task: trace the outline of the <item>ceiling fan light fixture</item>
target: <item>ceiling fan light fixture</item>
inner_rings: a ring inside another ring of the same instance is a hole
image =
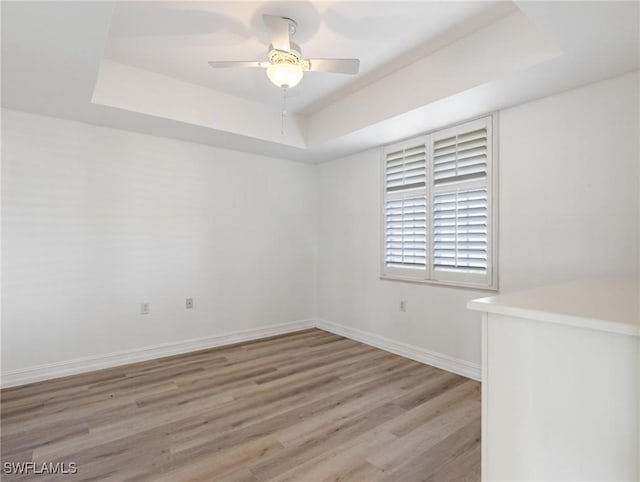
[[[267,69],[267,75],[273,84],[282,89],[287,89],[296,86],[301,80],[303,76],[303,69],[301,65],[287,62],[271,64]]]
[[[267,14],[262,14],[263,20],[269,34],[271,41],[268,52],[268,62],[262,61],[211,61],[207,63],[213,68],[245,67],[258,68],[266,68],[267,75],[271,82],[279,88],[285,90],[296,86],[302,79],[304,72],[310,71],[347,74],[356,75],[359,70],[359,59],[306,59],[302,57],[302,52],[299,46],[291,41],[290,37],[295,33],[297,25],[295,21],[287,17],[279,17]]]

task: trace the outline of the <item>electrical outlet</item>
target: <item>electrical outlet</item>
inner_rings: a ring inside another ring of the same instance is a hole
[[[145,315],[150,313],[150,303],[146,302],[145,303],[141,303],[140,308],[140,313],[141,315]]]
[[[193,299],[191,298],[187,298],[186,301],[186,305],[185,303],[186,309],[192,309],[193,307]]]
[[[406,312],[406,301],[402,300],[401,302],[400,300],[400,311],[402,312]]]

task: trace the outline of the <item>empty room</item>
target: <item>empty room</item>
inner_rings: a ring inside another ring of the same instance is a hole
[[[1,1],[1,208],[0,479],[8,481],[225,481],[229,482],[620,481],[640,481],[640,1],[277,1]]]

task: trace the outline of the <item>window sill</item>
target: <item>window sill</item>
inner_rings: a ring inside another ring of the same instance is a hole
[[[390,275],[381,275],[379,280],[387,281],[404,282],[417,284],[436,285],[434,286],[446,287],[479,291],[485,291],[496,292],[500,290],[497,285],[491,285],[491,286],[468,283],[444,281],[439,281],[406,277]]]

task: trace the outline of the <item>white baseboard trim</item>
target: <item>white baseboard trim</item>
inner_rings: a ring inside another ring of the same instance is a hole
[[[100,355],[40,365],[11,371],[3,372],[0,378],[0,387],[5,388],[92,371],[179,354],[263,338],[313,328],[316,323],[312,320],[301,320],[292,322],[245,330],[207,337],[192,339]]]
[[[397,341],[375,334],[336,323],[324,320],[317,320],[315,326],[318,328],[395,354],[457,374],[479,381],[481,380],[481,368],[479,364],[456,358],[447,355]]]
[[[186,340],[95,356],[80,358],[3,372],[0,378],[0,387],[6,388],[108,368],[180,354],[304,330],[315,327],[411,359],[479,381],[481,377],[480,365],[435,352],[326,320],[301,320],[292,322],[245,330],[195,339]]]

